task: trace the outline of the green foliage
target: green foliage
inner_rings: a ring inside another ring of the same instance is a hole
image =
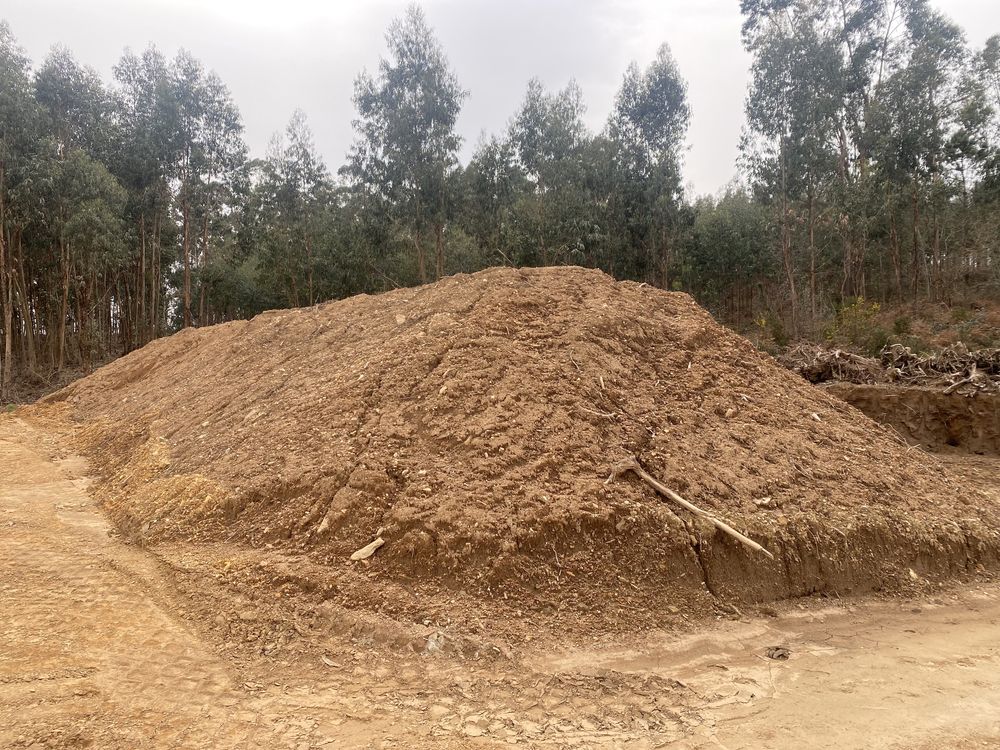
[[[785,2],[743,0],[744,44],[753,57],[742,161],[757,200],[770,208],[777,231],[773,238],[774,255],[782,260],[784,314],[793,321],[807,308],[815,321],[823,309],[851,296],[945,299],[955,285],[988,280],[997,264],[996,245],[984,238],[996,230],[995,215],[1000,199],[993,176],[1000,165],[1000,37],[989,40],[980,52],[969,51],[961,30],[926,2],[898,3],[893,0],[847,0],[837,5],[816,0]]]
[[[676,246],[687,221],[682,205],[681,155],[690,117],[686,84],[668,47],[665,43],[659,48],[656,59],[642,72],[635,62],[628,68],[607,125],[607,153],[602,159],[611,161],[612,169],[608,183],[608,223],[614,226],[614,235],[621,240],[610,248],[616,259],[614,266],[617,273],[647,280],[669,287],[680,266]]]
[[[791,343],[789,334],[781,317],[772,313],[759,316],[754,322],[758,346],[773,354],[777,354]]]
[[[770,232],[766,212],[743,191],[731,190],[718,200],[702,199],[695,207],[695,218],[685,245],[683,277],[687,287],[695,290],[699,297],[712,306],[718,308],[731,298],[736,288],[751,289],[774,273],[775,265],[768,241]]]
[[[982,325],[981,321],[973,319],[968,319],[961,322],[957,328],[959,339],[971,348],[996,348],[1000,342],[1000,336],[997,335],[997,329]]]
[[[223,82],[186,51],[169,60],[154,48],[122,54],[110,85],[58,47],[34,70],[5,23],[0,26],[0,396],[10,383],[12,367],[27,372],[87,363],[143,344],[175,328],[247,317],[269,308],[309,304],[362,292],[373,292],[492,265],[580,264],[693,295],[724,321],[753,331],[762,346],[775,349],[815,330],[836,309],[828,335],[837,344],[874,352],[891,338],[876,319],[878,303],[925,299],[941,302],[1000,292],[1000,37],[972,50],[957,27],[924,0],[742,0],[744,45],[752,60],[740,161],[743,178],[715,197],[687,197],[682,186],[684,143],[691,115],[686,81],[666,45],[645,65],[629,64],[601,132],[587,130],[584,93],[574,81],[552,91],[533,78],[504,132],[482,138],[467,166],[458,163],[457,119],[466,96],[421,8],[412,6],[387,29],[385,52],[375,70],[355,79],[355,139],[345,165],[333,176],[319,156],[304,114],[297,111],[263,157],[248,162],[240,114]],[[974,317],[954,319],[973,344],[991,339]],[[918,344],[904,315],[892,322],[892,339]]]
[[[953,323],[959,323],[967,321],[972,317],[972,312],[968,307],[956,306],[950,309],[950,318]]]
[[[835,344],[849,346],[869,354],[876,354],[889,343],[890,337],[888,332],[877,323],[881,305],[866,300],[861,296],[848,301],[838,310],[835,318],[825,332],[826,339]]]
[[[389,216],[405,229],[416,250],[420,282],[427,281],[425,245],[430,241],[435,242],[436,275],[440,277],[444,271],[443,234],[453,200],[451,175],[457,167],[457,153],[461,140],[455,132],[455,122],[467,93],[461,88],[420,7],[412,4],[402,17],[391,24],[386,35],[388,55],[380,60],[377,75],[364,72],[356,79],[354,101],[359,117],[353,122],[357,136],[343,173],[372,200],[380,202]]]

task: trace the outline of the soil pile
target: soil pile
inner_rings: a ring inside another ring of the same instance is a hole
[[[665,292],[578,268],[485,271],[432,284],[179,333],[124,357],[47,399],[68,403],[88,452],[103,477],[107,507],[120,526],[150,542],[179,537],[282,550],[326,571],[342,600],[417,617],[429,607],[421,591],[444,592],[488,605],[507,599],[519,609],[598,614],[619,623],[651,623],[668,612],[705,610],[720,596],[759,601],[819,591],[847,593],[996,563],[1000,520],[989,498],[961,488],[937,463],[844,403],[812,386],[715,321],[685,294]],[[772,562],[660,498],[630,474],[605,485],[613,465],[631,457],[693,503],[719,515],[776,553]],[[386,542],[367,562],[350,562],[349,555],[380,535]]]

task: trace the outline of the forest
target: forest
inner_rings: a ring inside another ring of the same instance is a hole
[[[182,328],[250,317],[266,309],[297,306],[426,282],[492,266],[578,265],[599,268],[614,276],[690,293],[722,321],[736,328],[758,325],[779,343],[821,335],[823,322],[851,305],[1000,297],[1000,34],[973,49],[958,26],[924,0],[742,0],[742,43],[753,59],[740,155],[733,182],[717,196],[692,196],[684,190],[682,171],[690,112],[686,80],[666,44],[653,59],[629,65],[600,133],[584,126],[585,95],[574,81],[555,91],[532,79],[505,130],[480,140],[469,163],[460,163],[456,119],[467,96],[422,9],[413,5],[388,28],[379,67],[356,76],[354,142],[342,165],[328,166],[317,151],[305,113],[296,110],[261,159],[249,157],[239,110],[224,82],[185,50],[170,59],[155,48],[123,53],[109,82],[59,46],[38,64],[27,58],[6,22],[0,28],[0,402],[19,381],[49,382],[68,370],[86,370]]]

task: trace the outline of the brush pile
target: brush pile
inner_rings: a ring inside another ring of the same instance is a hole
[[[810,344],[799,344],[778,357],[781,363],[813,383],[833,381],[868,385],[891,383],[908,386],[917,386],[971,395],[977,392],[1000,392],[1000,349],[969,350],[963,343],[956,343],[934,354],[919,354],[897,343],[882,349],[878,358],[870,357]]]

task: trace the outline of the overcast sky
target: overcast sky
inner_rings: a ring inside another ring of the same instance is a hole
[[[457,125],[465,140],[462,155],[467,160],[481,134],[501,131],[522,99],[528,79],[536,75],[553,90],[576,78],[588,104],[587,122],[595,131],[603,125],[625,68],[631,60],[647,65],[661,43],[668,42],[688,83],[692,114],[685,168],[687,182],[698,193],[715,192],[734,176],[749,61],[740,44],[739,0],[425,0],[422,4],[462,84],[470,93]],[[305,110],[320,150],[333,170],[341,165],[352,137],[352,83],[361,68],[373,69],[384,49],[383,32],[390,21],[405,9],[405,0],[5,0],[0,12],[32,59],[38,63],[54,43],[66,44],[82,62],[110,78],[112,66],[126,46],[138,51],[152,42],[170,56],[183,46],[226,81],[245,119],[247,141],[254,155],[261,155],[272,133],[283,128],[295,107]],[[1000,29],[1000,0],[933,0],[935,4],[965,28],[970,42],[977,46]]]

